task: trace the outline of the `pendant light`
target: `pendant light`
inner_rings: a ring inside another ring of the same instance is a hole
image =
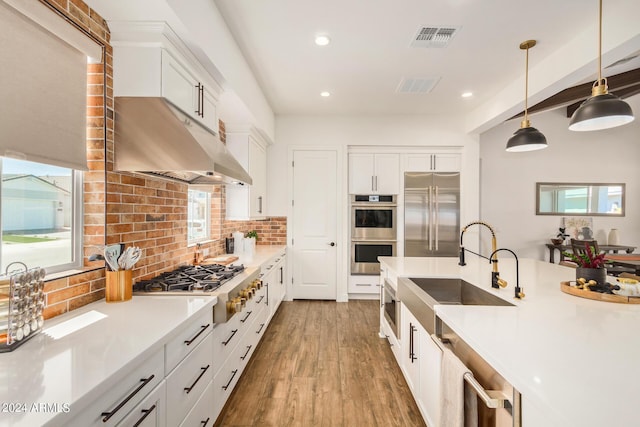
[[[521,123],[521,126],[508,141],[506,151],[511,152],[520,152],[537,150],[546,148],[547,144],[546,137],[539,131],[531,126],[528,117],[528,57],[529,49],[536,45],[536,40],[528,40],[521,43],[518,47],[522,50],[526,50],[525,93],[525,102],[524,117]]]
[[[569,130],[576,131],[589,131],[606,129],[623,125],[629,123],[634,120],[632,109],[628,104],[613,94],[608,93],[607,79],[602,77],[602,0],[599,0],[599,7],[598,72],[598,80],[593,84],[591,97],[587,98],[573,114],[570,120]]]

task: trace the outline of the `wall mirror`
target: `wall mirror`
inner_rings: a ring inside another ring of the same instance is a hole
[[[600,216],[625,216],[625,183],[545,183],[536,183],[536,215],[543,215]]]

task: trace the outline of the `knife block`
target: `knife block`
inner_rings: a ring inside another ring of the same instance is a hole
[[[132,297],[132,270],[120,270],[118,271],[106,271],[106,283],[105,296],[106,302],[121,302],[130,300]]]

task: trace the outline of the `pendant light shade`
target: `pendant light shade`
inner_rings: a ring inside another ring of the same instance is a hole
[[[582,103],[578,109],[574,112],[570,120],[569,130],[576,131],[589,131],[606,129],[623,125],[629,123],[634,120],[634,116],[631,107],[624,101],[612,94],[608,93],[607,79],[602,77],[602,0],[599,0],[599,7],[598,72],[598,79],[594,84],[592,90],[592,96]]]
[[[547,144],[546,137],[539,131],[535,128],[531,127],[528,117],[528,50],[536,45],[536,40],[528,40],[521,43],[518,47],[522,50],[526,50],[525,85],[525,101],[524,118],[521,123],[521,128],[516,131],[513,136],[509,139],[506,147],[506,151],[511,152],[517,152],[532,151],[546,148]]]
[[[506,151],[511,152],[517,152],[532,151],[547,148],[547,143],[546,138],[540,131],[530,126],[529,126],[518,129],[508,141]]]

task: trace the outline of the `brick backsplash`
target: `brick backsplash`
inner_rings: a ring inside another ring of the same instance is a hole
[[[108,26],[102,17],[80,0],[39,0],[63,15],[71,22],[104,46],[103,64],[88,64],[87,133],[87,159],[88,171],[84,173],[84,264],[86,271],[48,281],[45,286],[46,304],[44,315],[46,320],[105,297],[105,271],[101,262],[88,262],[88,256],[99,251],[95,246],[116,243],[142,248],[142,257],[133,272],[134,280],[151,277],[193,260],[194,248],[187,245],[187,185],[173,182],[114,171],[113,59]],[[281,217],[258,221],[225,221],[225,187],[215,185],[212,195],[212,240],[203,244],[213,256],[224,253],[224,238],[236,231],[256,230],[259,234],[258,245],[282,245],[286,243],[286,218]],[[219,121],[220,137],[224,138],[224,122]]]

